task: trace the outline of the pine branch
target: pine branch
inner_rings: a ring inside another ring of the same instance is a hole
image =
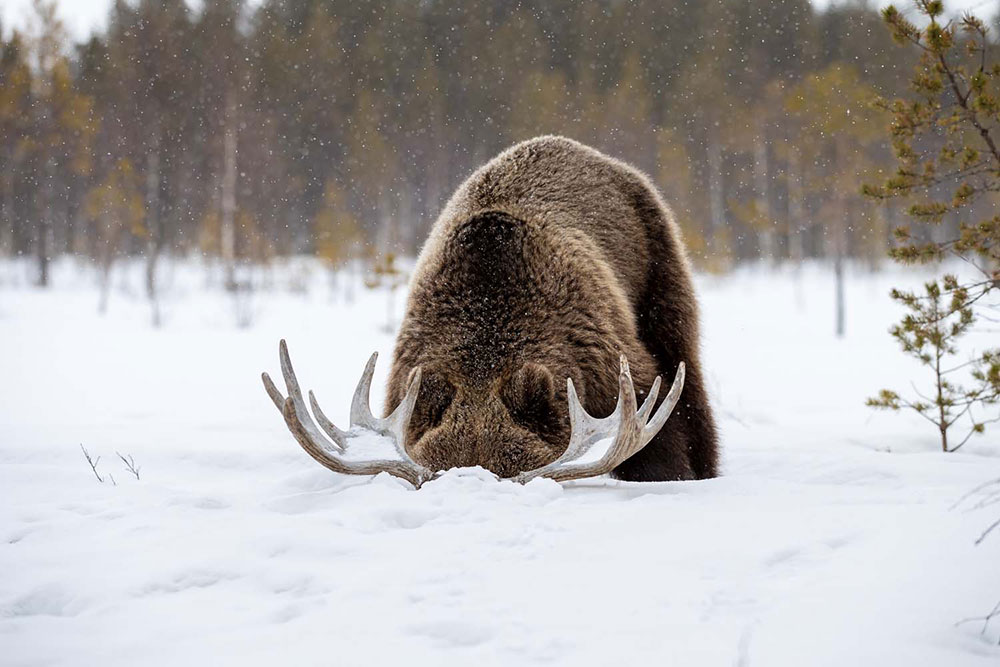
[[[1000,164],[1000,151],[992,138],[988,129],[981,124],[975,111],[969,108],[968,103],[968,98],[971,94],[971,89],[963,96],[955,77],[954,71],[947,62],[943,52],[937,52],[938,60],[951,85],[952,90],[959,105],[965,113],[968,121],[979,133],[989,149],[999,166]]]

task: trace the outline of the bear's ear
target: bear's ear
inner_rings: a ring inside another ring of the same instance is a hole
[[[500,392],[501,399],[514,420],[534,431],[544,430],[553,417],[555,396],[553,375],[545,365],[527,361],[505,381]]]
[[[423,370],[420,386],[410,425],[417,436],[425,431],[438,425],[454,397],[455,393],[455,388],[447,379],[432,370]],[[409,374],[407,381],[407,387],[416,373],[416,369],[412,369]]]

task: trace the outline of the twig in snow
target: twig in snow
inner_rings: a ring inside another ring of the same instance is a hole
[[[978,545],[995,529],[1000,526],[1000,519],[995,520],[981,535],[975,542],[976,545]]]
[[[988,481],[973,488],[958,499],[950,509],[954,510],[966,503],[967,511],[973,511],[992,506],[1000,501],[1000,478]],[[989,525],[981,535],[975,540],[975,544],[979,546],[989,534],[1000,526],[1000,518]]]
[[[961,496],[950,508],[953,510],[960,506],[964,501],[994,485],[1000,485],[1000,478],[996,479],[993,479],[986,482],[975,487]]]
[[[968,511],[972,511],[993,505],[1000,500],[1000,491],[997,487],[1000,483],[1000,479],[994,479],[981,484],[965,494],[952,506],[952,510],[956,509],[966,501],[978,495],[985,496],[980,498]],[[980,634],[985,634],[992,619],[1000,616],[1000,602],[998,602],[990,612],[984,616],[967,618],[957,622],[956,626],[971,622],[982,621],[983,625]],[[975,542],[977,546],[993,531],[1000,526],[1000,519],[997,519],[987,527]],[[1000,647],[1000,638],[996,644]]]
[[[976,510],[981,509],[1000,503],[1000,491],[987,496],[982,500],[972,507],[972,510]]]
[[[138,481],[140,478],[140,467],[136,465],[133,456],[129,455],[127,458],[120,453],[116,451],[117,456],[120,458],[129,472],[134,475]]]
[[[100,460],[101,457],[99,455],[96,459],[93,459],[85,448],[81,442],[80,446],[83,453],[95,476],[100,483],[104,483],[104,480],[98,472],[97,469],[97,464]]]
[[[990,612],[984,616],[967,618],[957,622],[955,625],[958,626],[967,623],[981,621],[984,623],[980,633],[982,635],[986,634],[990,621],[995,617],[1000,616],[1000,602],[998,602]],[[1000,641],[998,641],[998,645],[1000,645]]]

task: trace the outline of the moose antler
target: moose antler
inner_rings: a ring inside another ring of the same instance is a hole
[[[540,476],[547,477],[560,482],[606,474],[645,447],[660,430],[675,407],[683,388],[685,373],[685,364],[681,362],[668,395],[653,416],[647,420],[656,400],[662,380],[657,375],[642,406],[636,411],[636,398],[627,360],[623,354],[620,358],[619,393],[615,410],[606,418],[593,418],[581,405],[571,377],[567,379],[567,386],[571,432],[569,445],[564,453],[552,463],[520,474],[514,478],[523,483]],[[598,443],[614,438],[601,456],[594,459],[585,455],[596,451]]]
[[[415,462],[405,451],[406,429],[413,411],[420,384],[420,369],[416,371],[408,386],[404,399],[388,417],[380,419],[373,416],[369,407],[370,387],[378,352],[370,357],[353,396],[350,417],[350,430],[345,432],[336,427],[323,413],[312,391],[308,396],[317,420],[332,442],[323,436],[310,416],[289,358],[286,342],[281,340],[279,350],[282,372],[288,392],[287,398],[282,395],[266,372],[262,374],[264,386],[275,405],[283,415],[289,430],[305,451],[324,467],[339,473],[369,475],[385,472],[407,480],[417,487],[434,476],[434,472]],[[354,460],[348,456],[350,444],[360,439],[369,440],[371,434],[387,437],[393,444],[397,459]]]
[[[289,358],[286,343],[282,340],[279,346],[279,354],[288,396],[284,398],[267,373],[261,374],[265,389],[284,418],[289,430],[305,451],[324,467],[339,473],[370,475],[385,472],[408,481],[418,488],[437,474],[413,460],[405,450],[406,431],[418,394],[421,375],[418,367],[409,383],[404,399],[388,417],[380,419],[373,416],[369,407],[370,387],[378,352],[370,357],[352,399],[349,431],[340,430],[325,416],[312,392],[308,395],[319,429],[310,416]],[[606,474],[643,448],[661,429],[677,403],[684,384],[685,364],[681,362],[669,393],[655,413],[650,418],[661,384],[661,378],[657,376],[642,406],[636,411],[636,398],[627,360],[624,355],[620,357],[619,392],[616,408],[607,418],[593,418],[581,405],[572,380],[567,380],[571,435],[567,450],[553,463],[517,475],[513,479],[523,483],[540,476],[564,481]],[[371,435],[389,438],[395,450],[395,458],[353,459],[349,446],[360,440],[371,442]],[[596,459],[586,455],[600,450],[598,444],[609,440],[610,444]],[[330,439],[323,437],[320,427]]]

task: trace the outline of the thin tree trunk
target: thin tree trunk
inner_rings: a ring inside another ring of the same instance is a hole
[[[78,206],[73,217],[72,232],[69,242],[72,253],[77,256],[82,256],[88,254],[89,248],[90,237],[87,232],[87,224],[82,207]]]
[[[9,255],[15,255],[15,234],[14,230],[15,224],[14,216],[13,195],[14,166],[12,157],[8,155],[5,164],[2,182],[2,203],[0,203],[0,217],[2,221],[0,225],[0,247]]]
[[[101,249],[100,262],[101,273],[100,294],[98,309],[99,314],[103,315],[106,313],[109,299],[111,280],[111,272],[113,256],[112,243],[111,239],[103,239],[106,240]]]
[[[226,94],[224,118],[223,155],[223,171],[221,201],[221,252],[224,265],[224,280],[226,289],[232,290],[236,288],[235,271],[235,228],[237,160],[236,101],[235,91],[230,88]]]
[[[802,280],[802,270],[805,259],[805,242],[806,216],[801,155],[795,143],[789,142],[789,149],[787,169],[787,188],[788,192],[787,215],[788,250],[789,258],[793,265],[794,292],[796,305],[800,310],[804,307],[806,302]]]
[[[41,216],[40,220],[37,243],[38,277],[37,283],[39,287],[48,287],[50,280],[49,276],[50,272],[50,247],[51,225],[49,218],[50,213],[46,210]]]
[[[888,204],[878,204],[875,208],[873,215],[874,223],[872,233],[872,246],[870,250],[870,268],[873,272],[877,269],[881,261],[887,255],[888,245],[889,209]]]
[[[709,190],[710,220],[710,227],[708,231],[708,239],[712,238],[725,227],[725,220],[723,182],[721,160],[722,162],[721,147],[717,139],[712,132],[707,132],[707,151]]]
[[[843,337],[845,333],[845,281],[844,272],[848,246],[847,239],[847,220],[850,215],[850,208],[847,202],[841,197],[836,202],[836,211],[840,212],[833,223],[832,242],[834,259],[836,312],[836,337]]]
[[[836,289],[836,336],[842,338],[845,333],[845,310],[844,263],[848,248],[848,223],[852,214],[851,207],[845,195],[838,193],[834,200],[836,214],[832,219]],[[838,167],[845,163],[841,158],[841,145],[837,142],[834,147],[834,155],[833,166]],[[838,171],[834,173],[842,173]]]
[[[157,328],[161,323],[156,276],[158,262],[163,243],[162,223],[159,212],[160,174],[160,139],[157,131],[153,138],[153,143],[147,159],[146,198],[146,221],[148,234],[147,238],[145,288],[152,307],[152,325]]]
[[[801,159],[798,148],[793,145],[789,147],[788,168],[788,212],[789,254],[791,261],[798,266],[804,261],[804,245],[805,213]]]
[[[45,174],[45,185],[42,189],[43,197],[39,220],[36,244],[36,248],[38,264],[38,287],[48,287],[50,282],[50,270],[52,235],[52,212],[54,208],[53,186],[55,177],[53,160],[49,159],[46,163]]]
[[[757,198],[756,205],[756,215],[763,226],[760,230],[760,254],[763,261],[775,261],[777,253],[770,199],[768,149],[766,138],[766,127],[762,121],[758,127],[754,141],[754,179]]]
[[[949,451],[948,446],[947,431],[948,425],[946,411],[944,404],[943,377],[941,369],[941,361],[942,357],[941,348],[940,346],[935,349],[935,372],[936,376],[937,404],[939,412],[939,417],[938,424],[941,440],[943,452],[947,453]],[[941,326],[937,323],[935,327]]]
[[[845,313],[844,258],[842,250],[838,249],[834,262],[835,286],[836,335],[840,338],[844,336],[845,332]]]

